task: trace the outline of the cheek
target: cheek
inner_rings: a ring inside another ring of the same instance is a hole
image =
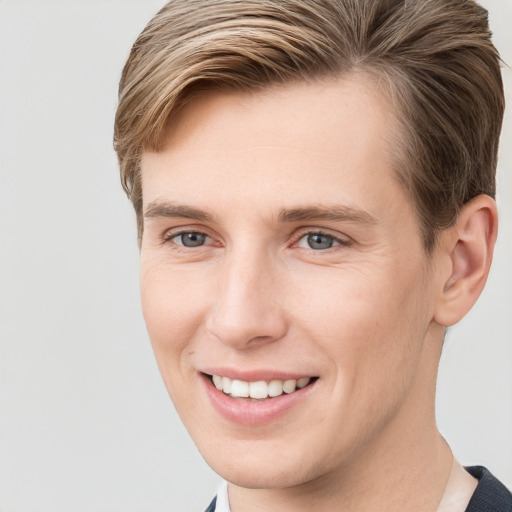
[[[186,424],[192,422],[200,422],[194,405],[197,399],[196,390],[190,383],[194,381],[195,370],[190,363],[191,357],[196,349],[196,343],[206,308],[205,303],[209,295],[205,282],[202,287],[198,279],[191,280],[187,274],[179,269],[171,269],[164,264],[151,264],[141,261],[140,288],[143,314],[157,364],[168,393],[178,412]]]
[[[429,322],[423,296],[426,292],[413,277],[418,275],[416,268],[406,269],[397,265],[401,272],[341,272],[334,278],[323,280],[323,287],[302,281],[305,286],[297,295],[303,305],[295,304],[294,309],[301,312],[296,318],[302,319],[302,326],[328,356],[335,367],[341,386],[360,386],[376,385],[386,387],[397,380],[389,378],[396,373],[413,375],[420,353],[425,331]]]
[[[195,335],[201,324],[209,295],[207,282],[200,279],[190,279],[186,272],[176,269],[172,270],[164,265],[153,264],[141,262],[140,286],[143,315],[160,370],[164,373],[169,370],[169,366],[175,366],[180,363],[180,356],[190,348]]]

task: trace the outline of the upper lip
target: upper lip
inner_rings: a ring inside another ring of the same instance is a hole
[[[297,380],[304,377],[313,377],[316,375],[305,372],[292,372],[280,370],[263,369],[245,370],[236,368],[222,367],[210,367],[199,370],[203,373],[209,375],[216,375],[229,378],[233,380],[239,380],[249,382],[280,380],[284,381],[293,379]]]

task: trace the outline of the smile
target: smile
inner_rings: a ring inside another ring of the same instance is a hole
[[[204,391],[215,411],[230,422],[245,426],[267,425],[273,423],[293,409],[303,410],[299,404],[311,404],[310,396],[315,393],[321,379],[317,376],[307,376],[299,374],[290,374],[268,370],[258,370],[241,372],[233,369],[213,368],[200,373]]]
[[[312,377],[305,377],[297,379],[292,379],[284,380],[275,379],[268,381],[261,380],[253,382],[249,382],[218,375],[212,375],[211,379],[216,388],[232,398],[248,398],[258,400],[264,400],[270,398],[275,398],[285,394],[290,394],[307,386],[312,381]]]

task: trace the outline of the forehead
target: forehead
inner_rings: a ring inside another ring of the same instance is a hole
[[[201,133],[198,129],[210,129],[205,121],[210,121],[215,117],[219,123],[224,123],[240,115],[251,118],[247,120],[246,132],[240,133],[241,138],[249,131],[254,135],[262,136],[267,133],[275,142],[275,134],[270,134],[269,127],[287,127],[286,131],[282,132],[280,139],[285,141],[287,135],[294,138],[302,136],[311,137],[313,128],[317,130],[325,126],[326,130],[335,123],[338,131],[345,122],[350,123],[362,113],[370,115],[367,121],[385,119],[391,122],[393,108],[388,106],[388,98],[377,84],[375,77],[368,73],[360,72],[296,82],[281,84],[276,84],[253,91],[223,90],[216,90],[194,93],[181,109],[169,121],[164,136],[164,141],[177,143],[187,139],[189,135]],[[270,111],[276,114],[269,120],[268,115]],[[343,120],[337,116],[343,111]]]
[[[399,185],[392,170],[389,139],[396,130],[396,120],[387,96],[380,91],[368,75],[362,73],[334,78],[276,86],[257,92],[209,92],[191,100],[168,124],[162,148],[156,152],[145,151],[142,156],[142,185],[144,206],[161,199],[184,202],[189,206],[221,209],[245,204],[277,209],[312,203],[339,203],[372,209],[372,204],[385,206],[390,202],[385,199],[386,193],[396,195]]]

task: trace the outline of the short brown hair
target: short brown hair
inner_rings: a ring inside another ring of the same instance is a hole
[[[273,84],[313,79],[361,70],[376,76],[392,98],[401,130],[394,137],[398,158],[395,164],[397,174],[410,194],[419,219],[425,248],[429,252],[434,248],[437,233],[453,224],[462,205],[479,194],[495,195],[495,177],[498,144],[504,108],[504,98],[499,55],[492,43],[486,10],[470,0],[172,0],[151,20],[134,44],[122,74],[119,90],[119,104],[115,121],[114,143],[119,159],[122,183],[136,210],[139,240],[143,231],[140,156],[143,149],[158,150],[165,127],[177,110],[198,91],[219,88],[254,90]]]

